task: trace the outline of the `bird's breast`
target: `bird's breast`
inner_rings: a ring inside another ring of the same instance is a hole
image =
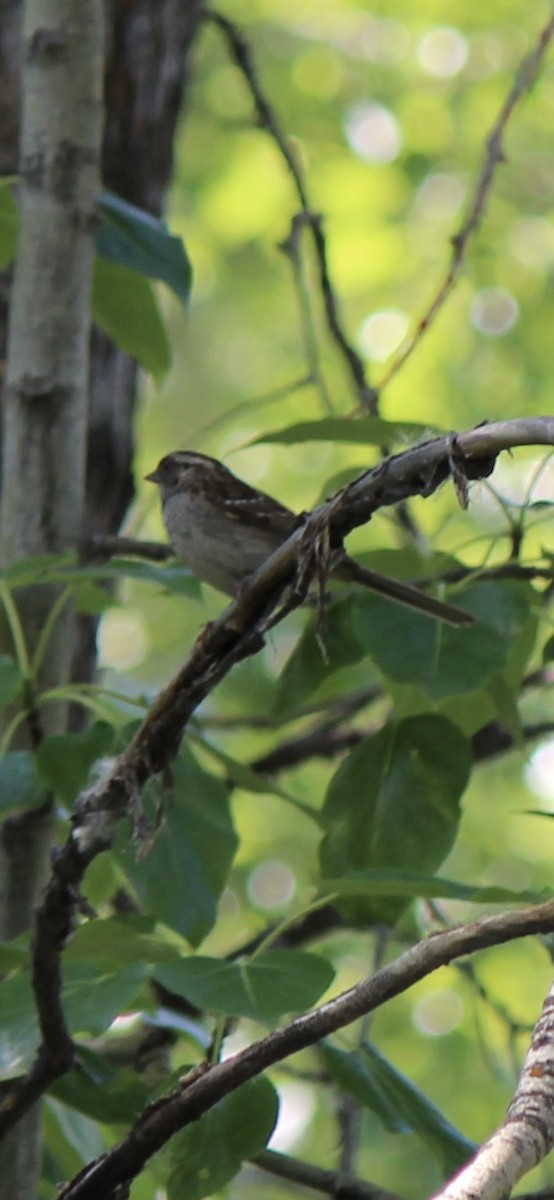
[[[164,506],[164,517],[171,544],[178,558],[199,578],[223,593],[231,595],[242,580],[254,572],[277,547],[282,539],[269,530],[246,526],[234,516],[227,516],[208,503],[199,504],[197,498],[175,494],[167,499]]]

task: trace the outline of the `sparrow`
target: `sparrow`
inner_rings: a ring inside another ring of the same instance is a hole
[[[163,457],[156,468],[144,478],[159,486],[165,525],[171,545],[178,559],[204,582],[227,595],[234,596],[242,582],[258,568],[298,527],[299,517],[270,495],[249,485],[237,477],[217,459],[195,451],[178,450]],[[365,568],[340,549],[333,552],[331,576],[345,581],[358,583],[397,602],[455,626],[470,625],[474,619],[461,609],[438,600],[415,587]]]

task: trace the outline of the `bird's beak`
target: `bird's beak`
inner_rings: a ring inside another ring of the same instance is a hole
[[[144,477],[145,481],[149,481],[158,484],[161,482],[160,476],[157,467],[155,470],[148,474]]]

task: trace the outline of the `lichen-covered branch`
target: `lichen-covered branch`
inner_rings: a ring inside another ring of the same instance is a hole
[[[553,1058],[554,1036],[554,984],[549,990],[527,1054],[517,1089],[503,1124],[481,1148],[469,1164],[437,1194],[436,1200],[473,1200],[478,1196],[480,1200],[505,1200],[519,1179],[544,1159],[554,1145],[554,1079]]]

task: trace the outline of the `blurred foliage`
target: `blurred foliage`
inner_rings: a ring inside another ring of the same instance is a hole
[[[329,666],[325,665],[310,618],[297,613],[272,632],[262,653],[236,669],[197,712],[192,740],[169,777],[151,789],[146,804],[148,824],[91,866],[86,897],[104,922],[97,946],[85,945],[87,969],[74,948],[69,977],[72,1025],[82,1035],[98,1035],[119,1004],[159,1022],[201,942],[200,978],[182,985],[183,1010],[173,1018],[172,1071],[200,1060],[211,1037],[222,1038],[221,1015],[245,1014],[227,1046],[240,1046],[285,1005],[286,955],[274,997],[266,958],[219,972],[212,965],[281,921],[285,927],[325,892],[318,856],[322,835],[327,876],[380,866],[433,871],[460,884],[537,892],[551,885],[554,827],[535,810],[554,801],[552,744],[526,744],[524,726],[554,720],[549,690],[532,681],[550,632],[538,584],[477,580],[451,594],[480,618],[472,630],[437,632],[433,624],[373,597],[346,597],[328,615]],[[248,37],[260,82],[299,160],[314,211],[322,213],[329,269],[344,330],[377,387],[446,275],[451,246],[476,186],[488,132],[548,14],[548,4],[506,0],[470,5],[438,0],[358,0],[226,0],[220,8]],[[291,177],[273,140],[252,122],[252,99],[217,27],[207,24],[197,44],[194,78],[177,147],[168,224],[186,243],[195,278],[189,315],[165,292],[158,297],[170,334],[173,365],[162,387],[145,380],[137,450],[138,480],[169,450],[191,447],[226,458],[231,469],[301,510],[380,458],[378,444],[335,439],[331,423],[318,440],[265,438],[300,423],[352,418],[361,406],[343,359],[327,332],[310,236],[300,238],[305,288],[300,301],[283,248],[297,204]],[[364,1106],[356,1173],[416,1199],[437,1187],[450,1150],[484,1139],[502,1117],[550,976],[550,957],[538,941],[491,949],[424,980],[358,1027],[344,1030],[326,1057],[306,1052],[272,1075],[285,1114],[274,1145],[322,1166],[338,1169],[340,1134],[336,1083],[357,1097],[361,1071],[379,1098]],[[554,72],[551,52],[536,83],[513,112],[480,228],[469,244],[457,288],[409,360],[380,393],[379,417],[397,426],[400,447],[410,440],[410,422],[426,429],[464,429],[481,422],[550,411],[554,244],[552,224]],[[373,567],[411,578],[432,578],[448,565],[478,572],[517,553],[524,564],[543,562],[551,525],[552,463],[535,449],[504,456],[490,481],[472,487],[469,512],[460,511],[451,487],[410,506],[410,521],[383,510],[349,542]],[[186,576],[156,566],[121,580],[119,602],[102,617],[103,709],[87,737],[42,749],[37,771],[60,798],[60,819],[94,758],[111,750],[104,722],[117,725],[119,744],[128,737],[129,703],[143,704],[176,669],[204,622],[222,607],[216,593],[190,594]],[[343,899],[354,926],[336,929],[318,944],[289,1002],[312,1004],[335,971],[332,996],[439,923],[470,919],[483,908],[457,899],[403,901]],[[98,1152],[94,1082],[109,1078],[103,1057],[85,1060],[81,1114],[76,1080],[48,1103],[48,1187]],[[334,760],[321,754],[261,778],[251,768],[278,745],[327,719],[328,734],[344,727],[364,740]],[[4,1074],[9,1077],[32,1047],[35,1032],[21,959],[7,961],[18,1019],[5,1043]],[[211,1164],[205,1186],[222,1187],[273,1128],[273,1097],[266,1093],[259,1127]],[[201,1195],[203,1143],[241,1125],[259,1102],[254,1089],[191,1138],[200,1163],[189,1194]],[[27,757],[11,753],[0,771],[0,807],[37,796],[38,777]],[[500,721],[516,748],[474,768],[466,791],[471,736],[493,719]],[[171,1180],[172,1195],[186,1183],[175,1149],[170,1165],[162,1153],[132,1189],[133,1200],[148,1200]],[[244,1170],[226,1194],[280,1200],[294,1187]],[[144,485],[126,531],[144,537],[163,536],[155,496]],[[3,661],[0,682],[10,701],[22,685],[25,663]],[[123,889],[142,916],[113,917],[112,896]],[[82,586],[87,574],[66,569],[68,587]],[[137,1099],[126,1077],[124,1117]],[[103,1133],[110,1143],[122,1130],[106,1122]],[[401,917],[393,930],[370,923]],[[418,804],[415,833],[405,814]],[[547,1167],[528,1182],[549,1183]],[[327,1083],[312,1082],[325,1066]]]

